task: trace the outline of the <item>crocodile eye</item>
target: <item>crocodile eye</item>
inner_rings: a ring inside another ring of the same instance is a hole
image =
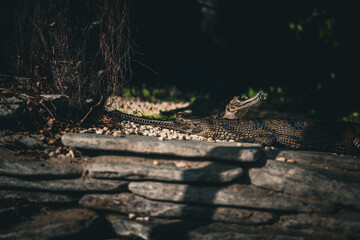
[[[267,97],[267,93],[263,92],[261,92],[259,97],[261,101],[262,100],[263,101],[264,99],[265,101]]]

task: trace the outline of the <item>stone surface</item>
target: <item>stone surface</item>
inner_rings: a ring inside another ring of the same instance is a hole
[[[302,200],[295,198],[290,198],[284,194],[280,194],[273,192],[260,189],[252,186],[236,184],[230,186],[226,188],[221,187],[194,186],[182,184],[174,184],[155,182],[131,182],[128,187],[131,192],[145,197],[150,199],[166,201],[190,203],[202,203],[214,205],[233,206],[260,209],[267,209],[285,211],[305,212],[322,211],[332,211],[332,205],[320,202],[306,200]]]
[[[281,216],[279,220],[279,224],[283,227],[290,229],[301,229],[308,233],[313,234],[320,232],[324,235],[330,237],[338,239],[360,239],[360,217],[358,213],[351,212],[346,214],[349,216],[343,216],[343,214],[335,214],[331,216],[321,215],[317,214],[313,214],[310,216],[305,214],[291,215]]]
[[[340,171],[346,171],[347,174],[351,174],[352,172],[360,174],[360,158],[356,157],[336,155],[329,153],[309,151],[281,150],[276,150],[274,151],[266,151],[265,155],[269,159],[274,159],[282,157],[286,159],[295,161],[300,164],[309,165],[318,167],[326,169],[332,169]]]
[[[114,162],[96,162],[87,165],[86,169],[88,172],[89,176],[96,178],[114,178],[144,180],[161,180],[170,181],[193,182],[229,182],[242,177],[243,172],[242,168],[231,166],[218,166],[218,168],[209,168],[205,167],[191,168],[182,168],[174,166],[151,166],[146,164]]]
[[[316,168],[308,166],[302,166],[291,163],[280,162],[272,160],[268,160],[265,167],[261,168],[254,168],[249,170],[249,174],[252,184],[260,187],[274,190],[310,198],[314,198],[333,202],[355,207],[360,208],[360,203],[358,200],[360,197],[360,178],[356,177]]]
[[[125,137],[117,137],[106,135],[89,134],[83,133],[84,134],[67,133],[62,136],[62,143],[67,146],[71,147],[98,150],[122,151],[131,152],[135,152],[145,154],[155,154],[174,155],[184,157],[188,157],[197,158],[202,157],[243,162],[252,162],[256,161],[262,157],[263,153],[261,145],[255,144],[244,144],[240,147],[235,143],[215,143],[195,141],[181,141],[177,140],[169,141],[160,141],[155,137],[140,136],[134,135],[129,135]]]
[[[243,226],[234,224],[230,225],[221,223],[209,223],[185,221],[173,220],[158,220],[158,219],[148,222],[143,222],[118,218],[113,219],[109,218],[109,220],[118,236],[128,236],[126,237],[135,236],[144,239],[174,239],[184,240],[182,239],[197,240],[218,240],[255,239],[293,240],[314,239],[318,239],[309,235],[300,233],[285,233],[279,230],[275,231],[261,231],[254,229],[249,229]]]
[[[0,100],[0,119],[3,118],[13,118],[18,116],[23,108],[24,103],[23,102],[24,100],[20,97],[14,96],[10,96],[12,97],[1,97]]]
[[[0,229],[1,229],[10,225],[14,223],[15,222],[19,221],[19,217],[17,213],[15,208],[13,207],[10,207],[6,208],[0,208]],[[0,201],[0,206],[2,205]]]
[[[95,222],[98,217],[95,213],[89,210],[83,209],[68,209],[63,211],[51,212],[46,214],[42,214],[34,217],[30,220],[11,227],[11,228],[0,231],[0,239],[38,239],[36,240],[45,239],[56,239],[69,237],[86,230]]]
[[[161,218],[165,218],[203,220],[209,220],[233,223],[248,224],[269,224],[275,220],[274,214],[252,210],[248,210],[236,208],[224,207],[213,207],[197,205],[190,205],[165,202],[152,201],[139,196],[128,193],[122,193],[120,194],[91,194],[83,196],[80,201],[80,204],[86,208],[115,211],[128,214],[134,214],[138,216],[147,216]]]
[[[3,136],[2,137],[0,133],[0,146],[15,146],[18,148],[22,147],[31,148],[44,148],[48,146],[47,144],[43,143],[40,139],[42,135],[38,134],[25,134],[27,135],[21,134],[15,134]]]
[[[82,176],[83,169],[79,167],[65,168],[60,169],[58,168],[48,167],[44,165],[47,163],[39,163],[10,160],[0,158],[0,175],[18,176],[23,177],[47,178],[73,178]]]
[[[69,203],[74,202],[78,199],[63,194],[59,194],[42,192],[36,192],[14,191],[6,191],[2,190],[1,192],[0,190],[0,201],[6,200],[17,199],[23,199],[31,203]]]
[[[12,119],[18,117],[20,117],[26,105],[26,103],[30,97],[28,95],[24,94],[18,94],[20,95],[6,97],[8,96],[3,96],[0,100],[0,119]],[[42,94],[38,96],[41,97],[45,102],[47,101],[51,101],[51,103],[55,105],[57,108],[67,103],[67,96],[58,94]]]
[[[211,223],[211,224],[200,226],[188,232],[188,239],[201,240],[216,240],[220,239],[225,240],[246,239],[257,240],[269,239],[276,240],[299,240],[322,239],[314,236],[296,231],[286,231],[278,229],[254,228],[246,228],[236,225],[227,225],[219,223]]]
[[[47,181],[43,180],[26,180],[10,177],[0,176],[0,188],[5,189],[25,189],[29,190],[31,189],[36,190],[59,191],[69,191],[82,192],[86,191],[91,192],[122,191],[126,189],[128,182],[123,181],[109,180],[85,179],[68,179]]]

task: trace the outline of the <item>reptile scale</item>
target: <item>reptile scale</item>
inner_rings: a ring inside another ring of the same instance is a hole
[[[215,140],[233,140],[237,142],[247,142],[273,146],[281,148],[308,150],[328,152],[356,156],[360,156],[360,124],[352,122],[336,121],[306,120],[290,119],[246,119],[238,118],[230,119],[226,118],[227,111],[239,111],[235,114],[228,114],[228,116],[233,116],[237,115],[242,117],[247,111],[249,107],[266,98],[263,92],[259,92],[255,97],[241,102],[235,97],[227,107],[224,117],[219,119],[215,118],[199,118],[195,119],[179,117],[172,121],[152,120],[122,113],[116,110],[111,112],[120,119],[131,121],[136,123],[152,125],[177,130],[183,132],[197,135]],[[229,105],[238,102],[238,108],[229,106]]]

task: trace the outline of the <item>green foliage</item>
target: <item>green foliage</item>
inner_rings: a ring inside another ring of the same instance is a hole
[[[343,117],[342,120],[346,121],[359,122],[360,124],[360,116],[359,112],[355,111],[357,112],[353,112],[348,115]]]
[[[150,91],[148,89],[144,88],[142,90],[142,95],[144,98],[148,98],[152,96],[149,95],[151,95]]]
[[[273,108],[277,108],[290,103],[292,102],[292,98],[289,95],[288,91],[282,87],[280,86],[271,86],[266,89],[263,89],[268,95],[266,100],[257,107],[269,109]],[[256,95],[262,89],[252,88],[254,87],[249,87],[247,91],[245,93],[241,94],[241,97],[252,97]]]
[[[303,42],[310,42],[316,50],[321,50],[324,46],[329,47],[336,48],[340,45],[335,32],[336,23],[335,19],[328,16],[325,10],[322,10],[315,8],[310,15],[301,20],[297,22],[289,22],[289,28],[294,31],[296,37],[298,41]]]
[[[136,88],[124,88],[122,92],[122,96],[125,97],[139,97],[144,100],[148,101],[153,102],[161,100],[164,101],[179,102],[183,102],[187,101],[194,102],[196,98],[196,97],[195,93],[189,92],[191,93],[182,93],[179,91],[175,89],[153,89],[153,90],[145,88],[138,89]]]
[[[175,119],[175,116],[167,116],[163,115],[155,117],[153,117],[155,116],[146,115],[142,116],[142,117],[153,120],[171,120]]]
[[[132,97],[133,95],[132,89],[128,88],[124,88],[123,91],[123,95],[122,93],[123,97]]]

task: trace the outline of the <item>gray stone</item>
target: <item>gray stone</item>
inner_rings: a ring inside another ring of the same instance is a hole
[[[48,178],[73,178],[82,176],[83,169],[78,167],[66,168],[61,169],[57,168],[49,167],[45,166],[46,163],[38,162],[28,162],[12,160],[7,160],[0,157],[0,175],[18,176],[25,177]]]
[[[1,136],[0,141],[0,146],[15,146],[19,148],[21,147],[32,148],[44,148],[48,146],[48,145],[44,143],[40,140],[41,136],[42,135],[36,134],[25,134],[27,135],[21,134],[11,134],[13,135]]]
[[[115,231],[119,236],[130,237],[139,237],[143,239],[166,239],[181,240],[185,239],[194,240],[219,240],[253,239],[257,239],[292,240],[318,239],[309,235],[301,233],[286,233],[278,230],[270,231],[264,231],[255,228],[249,229],[243,226],[234,224],[214,223],[195,222],[174,220],[160,220],[156,219],[148,222],[129,220],[120,218],[116,219],[109,219],[109,221],[112,225]]]
[[[24,104],[24,100],[20,97],[14,96],[10,96],[12,97],[1,97],[0,100],[0,120],[1,118],[6,119],[10,119],[19,116],[19,115],[24,108],[23,106]]]
[[[26,103],[30,98],[28,95],[24,94],[20,94],[16,96],[4,97],[0,98],[0,119],[10,119],[15,118],[21,116],[22,112],[23,112],[26,105]],[[64,95],[56,94],[42,94],[38,96],[41,97],[44,101],[49,101],[57,107],[59,107],[64,104],[68,103],[68,97]]]
[[[40,97],[45,100],[49,101],[50,100],[54,102],[52,103],[56,103],[58,101],[65,101],[69,100],[69,97],[65,95],[59,94],[40,94]]]
[[[350,212],[352,213],[347,213],[348,216],[341,216],[342,213],[330,216],[315,214],[310,215],[305,214],[289,215],[281,216],[279,220],[279,224],[284,227],[290,230],[293,229],[300,229],[311,234],[320,233],[328,238],[343,239],[360,239],[360,218],[359,213]]]
[[[0,118],[12,118],[17,117],[23,108],[21,105],[13,104],[6,105],[2,104],[0,104]]]
[[[139,216],[149,216],[159,218],[189,219],[198,220],[210,220],[224,222],[244,224],[267,224],[272,222],[276,219],[273,213],[263,212],[227,207],[215,207],[195,205],[177,204],[178,203],[161,202],[149,200],[139,196],[128,193],[123,193],[119,194],[89,194],[82,197],[79,203],[86,208],[115,211],[128,214],[133,213]]]
[[[244,239],[251,240],[261,240],[265,239],[280,240],[300,240],[321,239],[315,236],[296,231],[285,231],[281,229],[271,229],[253,228],[249,229],[236,225],[227,225],[219,223],[213,223],[204,226],[200,226],[188,232],[188,239],[197,240],[219,240],[217,239],[226,240]]]
[[[272,160],[268,160],[265,167],[262,168],[250,169],[249,172],[251,183],[257,186],[304,197],[309,198],[315,198],[360,208],[360,204],[358,200],[360,197],[360,187],[359,180],[356,176],[352,178],[347,175],[336,173],[308,166],[302,166],[295,164],[276,161]]]
[[[1,201],[5,200],[18,199],[23,199],[31,203],[67,203],[76,202],[77,200],[76,198],[72,197],[62,194],[49,193],[41,192],[36,192],[14,191],[6,191],[2,190],[1,192],[0,190],[0,199]]]
[[[125,137],[116,137],[108,135],[66,133],[62,137],[62,143],[67,146],[71,147],[98,150],[124,151],[131,152],[135,152],[145,154],[157,154],[174,155],[184,157],[202,157],[244,162],[252,162],[256,161],[262,157],[263,153],[261,145],[257,144],[244,144],[241,148],[235,143],[217,143],[194,141],[182,141],[178,140],[166,141],[159,141],[157,137],[129,135]]]
[[[232,166],[218,165],[218,168],[203,167],[193,168],[181,168],[174,166],[154,166],[138,163],[110,162],[96,162],[87,165],[86,169],[91,177],[98,178],[121,178],[130,179],[153,180],[178,181],[189,182],[228,182],[242,177],[243,172],[242,168]]]
[[[107,216],[108,219],[117,235],[121,237],[138,237],[142,239],[148,240],[149,239],[162,239],[157,236],[157,238],[152,237],[152,232],[154,228],[155,228],[162,223],[160,222],[169,223],[177,223],[180,221],[176,220],[159,220],[160,223],[156,223],[152,221],[150,222],[141,222],[135,221],[119,218],[115,218],[115,220],[113,216]],[[174,235],[169,235],[166,237],[171,237],[173,240]],[[166,235],[166,233],[163,234]]]
[[[45,214],[41,214],[37,216],[32,217],[32,219],[28,221],[20,223],[19,225],[13,226],[9,229],[4,230],[0,232],[0,239],[38,239],[36,240],[45,239],[56,239],[70,237],[76,234],[84,231],[90,228],[93,223],[99,218],[94,212],[84,209],[68,209],[62,211],[52,212]]]
[[[275,159],[281,157],[289,160],[296,161],[296,163],[307,165],[315,166],[320,168],[329,169],[333,169],[339,171],[346,171],[347,175],[353,172],[358,173],[360,170],[360,158],[356,157],[336,155],[329,153],[309,151],[279,150],[274,151],[266,151],[265,154],[268,159]]]
[[[233,206],[266,210],[267,209],[286,211],[304,212],[321,211],[331,211],[333,206],[325,203],[294,198],[290,198],[286,195],[264,190],[248,185],[235,184],[225,188],[218,187],[194,186],[182,184],[174,184],[155,182],[131,182],[128,187],[131,192],[145,197],[150,199],[166,201],[190,203],[202,203],[214,205]]]
[[[31,189],[51,191],[69,191],[82,192],[87,191],[94,192],[121,191],[125,190],[129,182],[122,181],[110,180],[84,179],[67,179],[46,181],[44,180],[26,180],[10,177],[0,176],[0,187],[4,189],[15,189]]]
[[[9,207],[7,208],[0,208],[0,229],[8,226],[15,223],[15,222],[19,221],[19,217],[17,212],[15,208],[13,207]],[[0,203],[2,203],[1,201]]]

